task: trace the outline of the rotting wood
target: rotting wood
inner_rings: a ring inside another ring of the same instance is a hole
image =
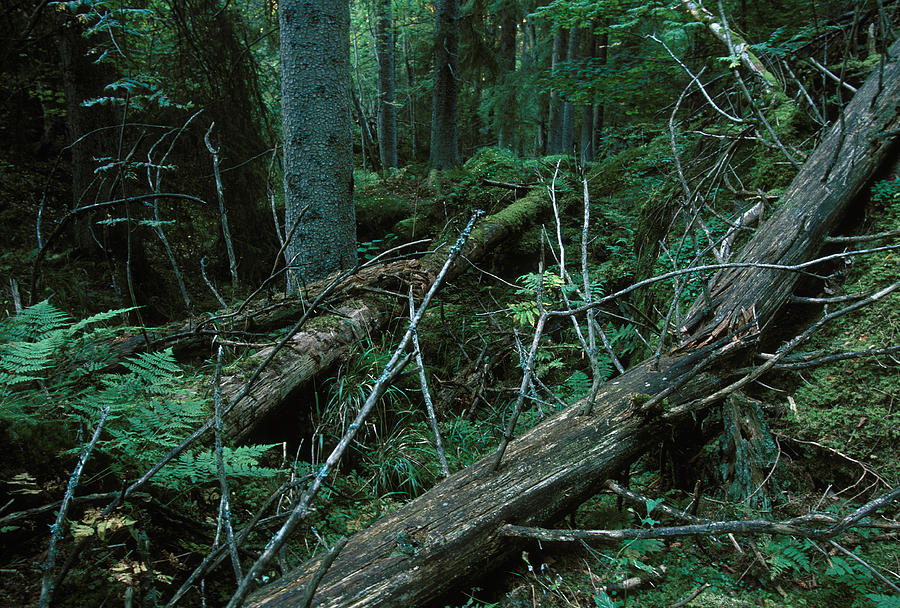
[[[554,520],[594,493],[600,485],[681,420],[697,413],[684,408],[662,421],[663,408],[640,411],[648,398],[687,378],[691,379],[667,397],[668,406],[682,404],[725,384],[705,370],[720,368],[728,356],[750,350],[753,341],[735,324],[752,310],[762,332],[788,298],[797,277],[758,268],[721,271],[713,280],[714,292],[706,306],[696,309],[685,329],[684,347],[661,358],[657,367],[648,359],[602,387],[590,415],[579,415],[580,408],[569,407],[510,444],[500,470],[490,474],[491,455],[445,480],[425,494],[352,537],[320,584],[313,605],[334,607],[423,606],[469,581],[484,575],[520,547],[500,534],[503,524],[530,525]],[[836,124],[793,181],[780,208],[743,249],[742,260],[790,264],[812,259],[844,211],[887,156],[894,137],[879,137],[898,128],[900,91],[900,41],[890,48],[892,60],[881,75],[873,73],[845,111],[845,122],[852,131],[841,135]],[[250,597],[247,606],[286,607],[296,605],[322,558],[317,557]]]
[[[224,412],[224,424],[227,435],[235,441],[245,440],[263,417],[280,407],[290,393],[347,355],[354,344],[383,328],[395,316],[398,300],[384,292],[406,293],[410,284],[418,291],[430,284],[445,259],[446,248],[439,249],[423,259],[392,263],[385,268],[376,266],[351,279],[346,286],[336,291],[333,299],[343,300],[332,308],[334,313],[316,317],[292,338],[253,384],[247,396]],[[470,261],[480,260],[502,242],[531,225],[548,206],[543,193],[538,191],[479,221],[464,247],[461,254],[448,270],[448,279],[458,276],[470,268]],[[274,347],[266,347],[257,352],[245,365],[247,370],[222,379],[223,397],[230,401],[244,389],[245,381],[257,364],[270,354]]]

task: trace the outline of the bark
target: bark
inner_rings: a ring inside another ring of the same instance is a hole
[[[592,155],[595,159],[600,151],[600,143],[603,132],[605,117],[605,105],[602,99],[597,99],[593,107]],[[596,40],[597,59],[598,66],[606,67],[608,59],[609,37],[608,31],[604,30]]]
[[[340,302],[333,305],[337,313],[316,318],[292,338],[252,386],[247,397],[224,413],[225,433],[236,441],[244,440],[264,417],[281,406],[289,394],[340,359],[347,356],[354,344],[364,337],[382,329],[396,316],[396,299],[381,295],[373,295],[373,288],[406,294],[410,284],[417,288],[429,285],[444,262],[446,250],[439,251],[419,261],[403,261],[368,269],[353,278],[335,298]],[[477,263],[498,245],[531,225],[549,207],[545,192],[538,188],[498,213],[483,219],[473,231],[460,256],[448,271],[448,280],[470,269],[467,259]],[[222,397],[229,401],[242,390],[249,376],[258,364],[266,358],[274,347],[268,347],[259,350],[249,361],[245,371],[222,379]]]
[[[563,152],[563,107],[558,89],[551,88],[548,110],[547,154],[557,154]],[[563,60],[566,44],[566,31],[558,27],[554,32],[551,60],[551,76],[556,77],[559,63]]]
[[[440,169],[447,169],[459,166],[457,111],[459,56],[458,57],[460,5],[459,0],[439,0],[435,3],[434,56],[434,83],[429,167]]]
[[[766,69],[761,60],[751,51],[748,43],[738,34],[718,21],[714,15],[700,4],[691,0],[682,0],[682,4],[695,20],[706,25],[712,34],[726,46],[731,56],[738,58],[742,65],[757,77],[767,93],[773,91],[780,91],[781,88],[778,81],[772,73]]]
[[[516,94],[518,89],[516,71],[516,41],[518,14],[517,7],[513,1],[504,6],[500,16],[501,24],[499,62],[502,73],[502,87],[499,102],[495,109],[498,127],[498,146],[502,148],[515,149],[516,127]]]
[[[689,345],[660,359],[658,366],[648,359],[601,388],[590,414],[571,406],[510,443],[502,465],[495,474],[489,471],[493,455],[454,475],[351,539],[318,586],[314,606],[421,606],[458,587],[515,553],[520,547],[501,536],[504,524],[527,525],[552,521],[594,493],[603,481],[635,458],[680,420],[703,413],[689,407],[677,407],[724,385],[723,380],[702,370],[721,369],[728,357],[748,352],[754,342],[735,333],[707,343],[710,325],[742,308],[749,285],[768,283],[769,289],[752,289],[762,331],[790,294],[768,271],[755,268],[723,282],[711,312],[698,316],[697,334]],[[816,253],[827,233],[888,154],[900,120],[896,100],[900,98],[900,64],[896,60],[886,67],[880,92],[878,74],[871,76],[847,110],[846,122],[853,131],[838,139],[837,124],[788,189],[783,205],[749,242],[746,250],[762,260],[798,264]],[[247,606],[293,607],[322,558],[314,558],[286,577],[251,596]],[[778,247],[768,256],[760,253],[783,241],[809,241],[806,247]],[[647,409],[650,397],[668,390],[666,405]],[[900,41],[891,48],[895,58],[900,52]],[[818,239],[806,239],[806,233],[816,233]]]
[[[581,123],[579,147],[582,164],[594,161],[593,145],[594,125],[594,106],[591,104],[581,106]],[[582,37],[583,45],[582,56],[589,59],[594,60],[596,56],[596,37],[591,28],[587,28],[582,33]]]
[[[386,169],[398,167],[397,141],[397,116],[395,104],[394,43],[390,0],[377,0],[376,5],[375,25],[376,29],[375,41],[378,66],[378,84],[379,104],[377,117],[379,146],[382,167]]]
[[[316,2],[289,0],[278,3],[282,69],[282,112],[284,145],[285,229],[286,235],[303,209],[309,206],[286,250],[287,258],[296,269],[290,272],[289,285],[293,290],[338,270],[353,268],[357,261],[355,211],[352,195],[352,148],[350,123],[349,0],[331,0]]]
[[[567,154],[572,154],[575,141],[575,105],[567,99],[563,104],[562,130],[561,139],[562,147],[561,152]],[[573,27],[569,29],[568,34],[566,57],[566,62],[571,66],[578,58],[579,29]]]

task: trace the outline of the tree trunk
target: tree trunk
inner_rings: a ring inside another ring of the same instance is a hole
[[[560,152],[566,154],[572,154],[575,141],[575,107],[571,100],[566,100],[563,104],[562,131],[561,138],[561,148]],[[570,67],[578,58],[579,29],[574,27],[569,29],[568,34],[566,57],[566,62]]]
[[[702,345],[716,336],[717,319],[733,320],[735,311],[746,311],[748,294],[752,297],[762,333],[787,299],[794,282],[764,269],[750,268],[720,273],[712,283],[719,289],[707,314],[696,314],[688,344],[657,362],[647,360],[602,387],[590,413],[581,415],[577,408],[568,408],[510,443],[499,472],[489,471],[492,455],[451,477],[349,540],[318,586],[313,606],[422,606],[487,571],[521,547],[500,535],[502,524],[526,525],[553,521],[594,493],[602,482],[637,457],[660,436],[660,431],[702,412],[695,407],[679,407],[724,385],[724,381],[705,370],[721,370],[728,358],[747,353],[755,342],[735,333]],[[846,110],[847,137],[836,124],[789,187],[779,211],[749,241],[744,258],[787,264],[803,262],[816,254],[824,238],[890,152],[900,121],[895,102],[900,96],[900,64],[896,60],[884,69],[883,90],[879,90],[879,74],[872,75]],[[322,558],[314,558],[281,580],[260,590],[248,600],[248,606],[295,607]],[[656,408],[645,407],[652,395],[680,385]],[[900,41],[890,49],[894,56],[900,55]]]
[[[500,19],[501,23],[499,58],[500,68],[502,72],[499,99],[495,107],[498,136],[498,144],[499,148],[515,149],[515,139],[517,131],[517,103],[516,44],[518,13],[516,3],[511,2],[503,6]]]
[[[294,270],[289,272],[289,287],[293,290],[338,270],[355,267],[357,258],[355,212],[352,191],[352,148],[350,123],[349,0],[324,0],[317,2],[283,0],[279,4],[279,22],[281,37],[283,138],[284,142],[285,234],[289,233],[304,209],[308,207],[286,250],[286,256]]]
[[[603,99],[598,96],[593,107],[592,156],[596,159],[600,151],[600,142],[604,126],[605,116],[605,105]],[[606,67],[608,59],[609,35],[605,29],[596,41],[598,67]]]
[[[116,158],[117,132],[113,127],[121,121],[113,110],[114,104],[100,104],[84,105],[84,101],[105,96],[105,87],[117,80],[118,76],[109,63],[99,63],[93,60],[91,46],[96,43],[96,34],[89,40],[85,39],[83,25],[75,14],[54,11],[60,27],[57,41],[59,50],[66,109],[65,120],[71,158],[72,208],[114,198],[110,187],[116,181],[99,179],[95,170],[100,163],[94,158]],[[95,241],[90,232],[93,215],[81,217],[76,221],[75,240],[78,246],[88,251],[95,249]]]
[[[447,169],[459,166],[457,114],[457,101],[459,86],[458,79],[459,55],[458,57],[460,4],[459,0],[438,0],[435,4],[435,22],[434,37],[435,49],[434,78],[430,154],[429,166],[438,169]]]
[[[563,152],[563,108],[559,92],[551,85],[551,89],[548,110],[547,154],[557,154]],[[551,77],[556,78],[560,63],[563,59],[566,45],[566,31],[558,26],[554,33],[551,60]]]
[[[394,43],[391,16],[391,0],[377,0],[376,5],[375,25],[376,29],[375,42],[378,67],[378,91],[379,103],[377,119],[379,146],[382,167],[386,169],[398,167],[397,143],[397,123],[395,101],[394,55]]]
[[[594,108],[593,104],[587,104],[581,107],[581,118],[580,141],[579,143],[581,162],[583,164],[594,161],[593,145],[594,125]],[[583,48],[582,52],[582,56],[593,61],[596,56],[596,37],[591,28],[586,28],[582,33]]]
[[[229,437],[237,441],[245,440],[266,415],[276,410],[290,393],[346,355],[360,339],[382,329],[396,314],[396,301],[388,297],[372,295],[372,287],[406,294],[409,284],[430,284],[445,259],[446,251],[441,250],[419,261],[404,261],[365,270],[348,282],[342,302],[337,305],[336,314],[317,317],[291,339],[254,383],[247,397],[225,412],[224,426]],[[537,188],[496,214],[483,219],[473,231],[456,263],[448,270],[448,278],[460,275],[469,268],[468,260],[476,262],[486,256],[494,247],[529,227],[548,207],[545,190]],[[267,357],[274,347],[259,349],[243,372],[222,379],[222,397],[228,402],[243,389],[249,375],[257,365]],[[399,305],[407,306],[405,300]]]

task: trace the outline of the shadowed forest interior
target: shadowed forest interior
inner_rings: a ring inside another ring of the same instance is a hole
[[[0,606],[112,606],[562,608],[813,606],[843,608],[900,608],[900,40],[900,2],[888,0],[546,0],[81,0],[11,0],[0,23]]]

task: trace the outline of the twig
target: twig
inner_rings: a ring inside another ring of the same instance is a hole
[[[839,457],[855,464],[862,468],[865,473],[871,474],[886,487],[890,487],[889,482],[879,475],[867,465],[863,462],[835,449],[814,441],[802,440],[786,435],[777,432],[773,432],[773,436],[796,443],[807,445],[812,445],[818,448],[831,453]]]
[[[669,608],[681,608],[689,603],[712,585],[708,583],[703,583],[702,585],[682,600],[679,601],[671,605]]]
[[[870,349],[836,354],[795,362],[777,364],[773,369],[786,370],[802,369],[839,361],[857,358],[885,355],[889,355],[900,351],[900,345],[893,345],[893,346],[877,349]],[[734,373],[739,373],[746,372],[748,368],[745,368]],[[768,359],[775,355],[763,355]]]
[[[832,236],[824,238],[826,243],[855,243],[900,236],[900,229],[865,235],[847,236]]]
[[[54,230],[39,250],[32,267],[29,292],[30,298],[34,299],[38,272],[42,261],[48,249],[62,234],[72,220],[85,213],[108,207],[146,200],[154,200],[160,198],[182,199],[200,203],[207,204],[204,200],[194,196],[178,193],[154,193],[152,194],[136,195],[128,197],[101,202],[76,208],[69,212],[59,220]]]
[[[859,563],[896,592],[900,594],[900,587],[888,579],[879,571],[854,553],[833,540],[828,540],[829,544],[836,548]]]
[[[796,336],[779,348],[773,357],[740,379],[708,396],[694,401],[674,409],[665,415],[669,416],[674,414],[676,410],[681,411],[695,407],[702,407],[718,400],[759,377],[800,344],[809,338],[825,324],[836,318],[847,314],[878,300],[900,288],[900,280],[864,299],[832,313],[827,314],[802,333]]]
[[[223,309],[227,308],[227,304],[208,277],[206,271],[206,256],[203,256],[200,261],[201,271],[202,278]]]
[[[858,90],[821,64],[813,57],[809,57],[808,61],[815,67],[828,77],[851,92],[855,94]]]
[[[662,513],[674,519],[686,521],[698,524],[703,524],[712,523],[712,520],[707,519],[694,516],[668,506],[663,503],[655,505],[654,512]],[[645,506],[650,499],[647,498],[623,487],[611,479],[604,482],[604,486],[619,496],[633,503],[640,504]]]
[[[699,89],[708,102],[717,112],[730,121],[737,123],[744,123],[745,119],[730,115],[719,107],[711,98],[704,87],[698,76],[695,76],[690,70],[671,50],[665,43],[654,35],[650,35],[648,38],[662,45],[670,55],[691,78],[693,83],[696,84]]]
[[[824,256],[793,265],[773,264],[757,262],[732,262],[721,264],[713,264],[697,266],[675,270],[640,281],[609,295],[605,296],[590,304],[586,304],[574,309],[564,310],[551,310],[546,313],[551,317],[566,316],[583,313],[592,308],[597,308],[608,302],[646,286],[652,284],[682,275],[729,268],[754,268],[795,272],[801,272],[812,266],[835,259],[876,253],[900,248],[900,245],[891,245],[869,249],[838,253]]]
[[[829,528],[809,528],[823,519],[819,514],[813,514],[782,521],[756,520],[742,520],[720,521],[687,525],[650,528],[636,528],[613,530],[548,529],[507,524],[500,529],[500,535],[521,538],[529,538],[547,542],[607,542],[616,543],[626,540],[722,534],[755,534],[762,533],[800,536],[807,538],[827,540],[854,526],[859,520],[900,497],[900,486],[890,492],[868,503]]]
[[[304,597],[300,605],[301,608],[309,608],[317,588],[325,574],[348,541],[348,537],[341,537],[329,551],[322,561],[315,574],[308,584],[304,593]]]
[[[287,234],[286,238],[282,238],[279,232],[279,239],[281,239],[281,247],[275,256],[273,266],[270,272],[270,276],[274,276],[279,263],[279,259],[284,253],[293,238],[295,232],[299,226],[301,221],[310,208],[311,206],[307,205],[302,208],[294,219],[291,226],[286,234]],[[288,260],[285,256],[285,262],[286,270],[291,264],[292,260]]]
[[[450,473],[443,446],[439,428],[437,422],[434,407],[428,387],[424,364],[418,337],[418,332],[414,331],[412,335],[413,347],[415,354],[416,363],[418,367],[421,388],[426,407],[429,423],[435,438],[435,446],[441,467],[442,472],[445,477],[449,477]],[[415,309],[412,286],[409,287],[409,312],[410,322],[415,318]]]
[[[782,61],[783,64],[786,70],[800,90],[815,115],[814,118],[819,124],[823,126],[827,124],[825,119],[815,104],[809,93],[802,83],[794,73],[787,61]]]
[[[540,343],[544,327],[548,317],[546,311],[543,310],[542,297],[542,282],[540,280],[538,294],[538,304],[540,312],[536,325],[533,340],[524,366],[523,375],[517,398],[499,446],[489,470],[493,472],[498,470],[504,453],[513,436],[514,430],[534,373],[534,362],[536,353]],[[538,273],[543,277],[543,261]]]
[[[45,561],[41,566],[43,572],[40,597],[38,603],[39,608],[49,608],[54,589],[52,572],[58,551],[58,544],[64,533],[64,523],[69,508],[72,502],[75,489],[79,482],[82,471],[99,437],[111,408],[108,404],[102,412],[90,442],[84,447],[75,468],[70,476],[66,490],[55,521],[51,528],[51,535]]]
[[[0,518],[0,527],[6,526],[16,521],[28,519],[56,509],[62,504],[62,499],[49,504],[21,511],[11,513]],[[72,503],[85,503],[105,501],[116,497],[120,493],[116,492],[109,492],[105,493],[98,493],[75,497],[70,498]],[[151,497],[149,494],[139,493],[133,496],[138,497],[149,501]]]
[[[160,192],[162,171],[165,167],[166,160],[173,150],[178,139],[194,119],[202,113],[203,108],[189,117],[176,132],[168,148],[158,162],[154,163],[152,157],[154,150],[165,138],[171,131],[162,135],[150,148],[147,153],[147,178],[148,184],[153,192]],[[158,201],[154,199],[151,205],[153,210],[155,223],[154,230],[164,246],[188,312],[193,315],[194,311],[191,299],[175,256],[164,230],[160,219]],[[155,180],[153,174],[155,168]]]
[[[208,150],[212,157],[213,168],[219,205],[221,223],[227,252],[232,280],[232,290],[236,289],[238,285],[237,262],[234,251],[227,216],[227,212],[225,206],[224,189],[219,168],[219,150],[213,147],[210,141],[210,135],[215,125],[214,120],[211,124],[204,137],[204,141]]]
[[[195,581],[216,567],[223,560],[226,553],[226,545],[221,545],[209,554],[203,560],[180,587],[166,605],[166,608],[173,608],[188,591]],[[263,515],[273,503],[277,500],[288,490],[308,480],[309,475],[297,480],[286,482],[268,497],[264,504],[259,507],[253,517],[241,530],[236,537],[236,543],[239,548],[249,534],[261,520]]]
[[[242,577],[241,567],[232,525],[230,506],[230,491],[225,470],[222,437],[223,432],[222,413],[221,376],[223,347],[219,346],[217,350],[217,356],[213,384],[213,396],[215,412],[215,426],[214,430],[217,472],[220,484],[222,521],[226,532],[226,540],[230,553],[236,581],[240,581]]]

